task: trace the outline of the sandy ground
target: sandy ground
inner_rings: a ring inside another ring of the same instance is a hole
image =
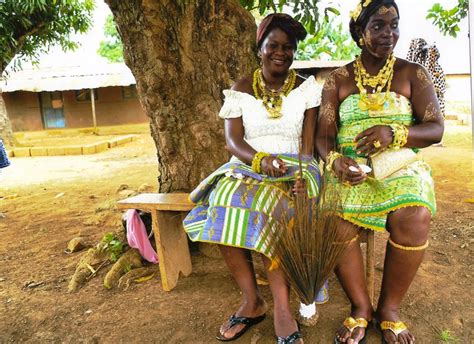
[[[102,271],[74,295],[67,292],[68,282],[82,253],[64,254],[68,240],[79,235],[84,236],[91,245],[97,243],[105,232],[117,229],[120,225],[121,213],[109,205],[124,196],[117,191],[123,183],[134,191],[145,183],[156,189],[157,169],[154,144],[149,135],[142,134],[137,141],[96,155],[65,157],[12,158],[12,166],[0,172],[0,262],[0,343],[119,343],[134,342],[157,343],[216,343],[214,337],[219,325],[239,306],[240,296],[222,260],[208,258],[197,251],[192,251],[193,272],[190,277],[181,279],[173,292],[163,292],[158,276],[146,282],[132,285],[126,290],[106,290],[101,283],[106,271]],[[473,284],[472,272],[473,252],[474,205],[462,200],[474,197],[471,144],[468,127],[450,127],[445,140],[446,147],[433,147],[425,150],[424,155],[434,168],[439,211],[433,222],[430,246],[423,264],[403,304],[402,315],[417,337],[417,343],[442,343],[437,331],[448,330],[462,343],[474,343],[474,311],[471,303]],[[333,333],[349,311],[349,305],[333,275],[330,280],[331,301],[320,307],[321,317],[316,327],[303,329],[305,343],[332,343]],[[264,322],[253,328],[235,343],[274,343],[273,320],[271,314]],[[376,288],[380,285],[386,235],[377,235]],[[372,329],[367,343],[380,343],[380,335]],[[268,287],[261,287],[265,298],[272,304]],[[258,258],[257,272],[265,274]]]

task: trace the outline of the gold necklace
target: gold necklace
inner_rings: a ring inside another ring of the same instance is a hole
[[[391,100],[390,89],[393,77],[394,68],[393,68],[396,58],[391,54],[387,59],[385,64],[381,69],[376,76],[373,76],[368,73],[364,67],[360,56],[357,57],[354,63],[354,67],[356,83],[360,93],[359,108],[364,111],[368,110],[377,111],[381,110],[384,106],[386,102]],[[372,87],[375,91],[371,94],[367,94],[366,86]],[[386,87],[385,95],[382,97],[382,90]]]
[[[264,106],[267,111],[268,118],[275,119],[280,118],[282,115],[281,111],[282,107],[283,95],[287,96],[292,89],[294,88],[296,79],[296,73],[294,70],[290,70],[287,77],[282,85],[279,89],[275,90],[268,88],[263,77],[263,73],[261,68],[255,70],[253,77],[253,83],[252,85],[254,94],[256,99],[261,99]]]

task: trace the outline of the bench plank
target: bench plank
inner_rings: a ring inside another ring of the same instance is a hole
[[[160,268],[163,289],[166,291],[172,290],[177,284],[180,273],[186,277],[190,275],[192,271],[191,259],[186,235],[182,226],[182,222],[187,213],[182,212],[155,210],[152,217],[153,225]]]
[[[175,211],[189,211],[193,209],[195,205],[190,201],[188,193],[172,193],[168,194],[164,193],[144,193],[118,201],[117,205],[119,209],[139,209],[150,212],[154,210]]]

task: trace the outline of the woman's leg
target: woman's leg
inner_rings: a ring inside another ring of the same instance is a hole
[[[289,301],[290,288],[282,270],[278,269],[270,270],[271,262],[268,258],[262,255],[262,258],[267,275],[274,302],[274,326],[276,335],[282,337],[287,337],[299,329],[290,309],[290,299]],[[298,341],[302,343],[302,340]]]
[[[373,310],[367,289],[363,259],[359,241],[355,240],[349,244],[335,270],[336,275],[351,304],[351,317],[356,318],[363,318],[371,322],[373,315]],[[365,336],[365,329],[358,327],[354,329],[352,335],[345,326],[341,326],[337,332],[336,336],[340,342],[346,343],[356,343]],[[343,220],[341,226],[341,232],[346,233],[349,231],[357,235],[357,227]]]
[[[408,250],[395,247],[389,243],[387,244],[381,292],[376,313],[376,318],[380,321],[399,321],[399,308],[401,302],[413,280],[424,255],[424,249],[416,250]],[[390,233],[390,237],[391,241],[406,248],[421,248],[427,241],[431,216],[430,212],[425,207],[406,207],[389,214],[387,222],[387,229]],[[398,342],[402,344],[414,342],[414,337],[409,331],[405,331],[398,336]],[[393,333],[387,330],[382,334],[388,343],[396,343],[397,339]]]
[[[245,249],[221,245],[219,245],[223,257],[232,275],[242,292],[243,301],[239,309],[235,312],[235,316],[240,317],[248,317],[252,318],[263,315],[266,312],[267,306],[261,295],[257,286],[251,252]],[[229,338],[234,337],[236,333],[240,332],[245,325],[239,324],[229,328],[230,324],[227,320],[220,328],[220,332],[224,337]]]

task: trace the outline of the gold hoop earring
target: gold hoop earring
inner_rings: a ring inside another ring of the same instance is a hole
[[[361,38],[359,40],[359,46],[364,46],[365,44],[364,40],[365,39]]]

